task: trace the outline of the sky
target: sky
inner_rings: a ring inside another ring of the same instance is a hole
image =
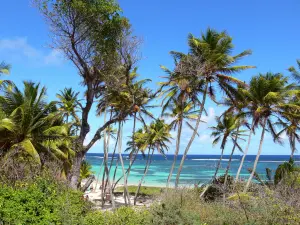
[[[218,0],[205,1],[197,0],[147,0],[119,0],[124,16],[129,18],[135,34],[143,40],[141,47],[142,59],[138,64],[138,72],[142,78],[149,78],[153,80],[149,86],[155,90],[164,73],[160,68],[160,64],[172,69],[173,61],[169,54],[171,50],[188,52],[187,37],[189,33],[198,36],[209,27],[220,31],[225,30],[232,36],[235,47],[233,54],[249,49],[253,51],[252,55],[242,60],[239,64],[256,66],[258,68],[245,71],[235,76],[242,80],[249,81],[252,76],[259,73],[274,72],[281,72],[288,75],[287,68],[296,64],[296,59],[300,57],[300,13],[300,1],[296,0],[281,1],[277,0],[243,0],[230,0],[226,1]],[[50,48],[51,40],[51,34],[49,28],[36,8],[34,8],[30,0],[11,0],[2,2],[2,8],[0,16],[1,25],[0,40],[0,59],[12,65],[11,75],[7,77],[20,86],[24,80],[39,82],[47,87],[48,99],[54,101],[56,93],[66,87],[71,87],[80,92],[82,98],[84,89],[80,84],[80,78],[75,67],[58,51]],[[203,118],[206,122],[200,125],[199,136],[195,140],[190,150],[190,154],[220,154],[219,145],[212,146],[209,127],[214,125],[215,117],[221,114],[223,108],[209,102],[205,105],[209,114]],[[271,136],[267,134],[264,142],[262,154],[291,154],[285,135],[285,146],[274,145]],[[103,118],[96,117],[92,111],[90,118],[91,130],[87,137],[87,142],[91,139],[96,129],[103,124]],[[180,151],[182,153],[188,141],[192,131],[184,126]],[[249,150],[249,154],[256,154],[260,137],[259,129],[254,137]],[[131,132],[132,122],[128,120],[124,127],[124,143]],[[90,152],[102,152],[102,140],[92,148]],[[224,154],[229,154],[232,146],[228,144]],[[173,140],[169,153],[174,153],[175,144]],[[172,131],[175,140],[176,131]],[[154,114],[159,115],[158,109]]]

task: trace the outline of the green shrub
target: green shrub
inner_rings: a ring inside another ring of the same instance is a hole
[[[84,225],[116,225],[144,225],[150,224],[150,220],[149,213],[147,210],[143,209],[135,209],[128,207],[122,207],[117,209],[113,212],[105,211],[107,212],[95,211],[90,213],[85,217],[84,221]]]
[[[82,193],[68,189],[65,185],[48,180],[44,178],[38,178],[32,183],[19,183],[16,187],[4,186],[0,186],[0,223],[9,224],[81,224],[82,217],[89,209],[89,205],[81,199]]]

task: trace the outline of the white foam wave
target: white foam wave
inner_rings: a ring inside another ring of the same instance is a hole
[[[192,159],[190,160],[199,161],[219,161],[219,159]],[[229,159],[222,159],[222,161],[229,161]],[[239,161],[239,159],[232,159],[232,161]]]

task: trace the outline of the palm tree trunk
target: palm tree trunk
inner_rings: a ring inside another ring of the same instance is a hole
[[[113,178],[113,191],[116,186],[116,184],[115,180],[118,167],[119,159],[119,157],[116,162],[114,173]]]
[[[98,175],[96,180],[95,189],[96,190],[98,185],[100,174],[101,173],[104,162],[104,159],[103,159],[101,164],[100,167]]]
[[[205,87],[205,92],[204,90],[202,102],[200,107],[200,111],[196,122],[195,128],[192,135],[190,140],[185,150],[179,166],[177,174],[175,183],[175,187],[178,187],[179,183],[179,180],[180,176],[183,166],[185,160],[192,143],[193,143],[195,137],[197,133],[199,125],[201,120],[202,114],[203,113],[205,104],[207,91],[208,87],[208,82]]]
[[[105,196],[104,198],[105,193],[104,186],[105,172],[105,168],[103,171],[101,190],[102,207],[104,207],[105,201]],[[107,134],[106,130],[104,130],[103,145],[103,152],[104,154],[103,153],[104,158],[103,156],[104,165],[108,163],[106,161],[106,157],[105,154],[106,155],[105,151],[106,153],[106,146],[107,148],[106,144],[107,144],[106,142]],[[106,110],[105,108],[104,117],[104,124],[106,121]]]
[[[176,150],[174,156],[173,162],[171,167],[167,181],[167,184],[166,186],[168,189],[169,185],[169,184],[171,180],[173,172],[175,166],[179,151],[180,146],[180,142],[182,129],[182,120],[179,121],[179,122],[177,134],[176,145]]]
[[[216,178],[217,174],[220,167],[223,156],[224,150],[224,148],[222,148],[220,158],[218,162],[217,167],[215,173],[213,177],[213,182]]]
[[[105,149],[106,149],[104,157],[105,159],[105,170],[107,178],[105,185],[104,192],[105,195],[106,191],[106,186],[107,184],[110,192],[110,197],[112,204],[112,209],[116,208],[115,207],[115,201],[113,192],[112,185],[110,181],[108,166],[108,154],[109,138],[109,134],[108,137],[107,144]]]
[[[130,170],[137,157],[138,154],[136,153],[133,158],[132,161],[126,171],[127,177],[128,179],[129,173],[128,175],[129,172]],[[122,176],[118,178],[118,179],[114,184],[115,187],[118,183],[123,177],[123,174]]]
[[[263,125],[263,129],[261,134],[261,138],[258,151],[254,164],[252,171],[246,185],[244,189],[244,192],[247,192],[248,189],[252,179],[255,173],[259,158],[262,150],[262,146],[264,138],[265,130],[267,119],[268,118],[264,118]]]
[[[295,136],[293,136],[292,141],[292,147],[291,152],[290,159],[293,159],[294,158],[294,154],[296,150],[295,145]]]
[[[242,169],[245,158],[247,155],[251,141],[252,133],[253,135],[254,124],[255,122],[253,118],[252,122],[251,129],[250,131],[247,145],[242,158],[236,175],[235,182],[237,182],[239,178],[240,173]]]
[[[131,206],[130,200],[127,184],[127,176],[126,176],[124,164],[122,154],[122,134],[121,129],[122,125],[121,123],[123,122],[120,122],[119,125],[119,144],[118,148],[119,156],[119,160],[121,164],[123,176],[124,178],[124,197],[125,203],[127,206],[126,202],[126,198],[127,198],[129,206],[130,204]]]
[[[137,198],[142,184],[145,178],[151,163],[153,154],[154,153],[154,149],[153,148],[152,152],[150,156],[150,147],[148,151],[147,161],[145,166],[144,173],[140,181],[139,182],[135,195],[134,200],[134,205],[136,205]]]
[[[135,152],[135,143],[134,136],[136,128],[136,111],[134,114],[134,115],[133,131],[132,132],[132,143],[133,141],[132,149],[133,155]],[[131,167],[134,161],[135,161],[136,156],[135,154],[134,159],[132,159],[132,155],[130,155],[130,161],[129,166],[126,172],[127,174],[127,179],[126,184],[128,180],[128,178],[130,174]]]
[[[229,170],[231,165],[232,158],[236,147],[236,143],[238,138],[238,135],[236,135],[234,144],[229,160],[226,170],[225,174],[224,183],[224,188],[226,188],[227,181],[228,177]],[[239,127],[237,130],[237,134],[239,131]]]

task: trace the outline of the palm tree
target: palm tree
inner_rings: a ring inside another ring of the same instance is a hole
[[[83,179],[85,179],[91,176],[92,174],[93,176],[92,165],[90,164],[85,160],[84,160],[81,165],[80,172],[80,177],[81,181]]]
[[[165,155],[165,151],[168,151],[169,147],[168,149],[167,143],[170,143],[170,137],[171,139],[170,131],[170,127],[162,120],[158,119],[150,124],[150,126],[147,126],[142,129],[138,130],[135,134],[135,138],[136,146],[143,154],[148,149],[147,157],[147,161],[144,169],[144,173],[140,181],[139,182],[135,195],[134,201],[134,205],[136,205],[137,198],[142,184],[145,178],[152,161],[152,157],[155,150],[160,154]]]
[[[299,133],[300,129],[299,122],[299,117],[294,116],[295,114],[299,115],[299,111],[297,109],[296,113],[295,110],[292,114],[284,114],[283,113],[282,118],[278,118],[278,121],[274,124],[281,127],[282,128],[275,137],[275,143],[276,141],[280,143],[281,143],[281,136],[282,134],[286,134],[287,135],[291,150],[291,153],[290,158],[293,159],[295,151],[296,151],[296,142],[300,143],[300,137]],[[298,104],[299,106],[299,102],[294,104]]]
[[[276,132],[271,119],[274,116],[278,117],[289,114],[294,110],[299,110],[299,106],[289,102],[290,97],[296,94],[299,94],[299,90],[295,90],[295,85],[293,84],[287,85],[289,79],[280,74],[267,73],[265,74],[260,74],[252,78],[250,82],[250,86],[248,90],[243,90],[248,99],[250,100],[246,114],[247,114],[253,117],[254,125],[256,126],[261,125],[262,129],[261,135],[260,142],[257,155],[253,167],[252,172],[250,176],[244,189],[244,192],[246,192],[256,171],[257,164],[261,153],[266,129],[268,126],[268,129],[275,138],[277,133]]]
[[[63,115],[66,119],[67,124],[69,121],[69,117],[72,116],[76,121],[77,122],[81,122],[76,114],[78,112],[79,106],[77,97],[78,97],[79,92],[75,93],[75,91],[71,88],[66,88],[58,94],[56,96],[59,100],[59,102],[57,103],[59,107],[58,110],[62,112]]]
[[[240,123],[238,117],[234,115],[231,113],[227,113],[220,118],[220,117],[216,117],[217,125],[213,127],[209,128],[213,131],[211,135],[214,139],[213,141],[213,145],[215,145],[221,141],[221,153],[216,170],[213,177],[213,180],[215,180],[222,160],[225,147],[228,140],[229,139],[231,140],[234,146],[234,148],[237,147],[241,152],[242,150],[237,141],[238,139],[242,139],[240,137],[242,134],[244,132],[237,129],[240,127]]]
[[[5,63],[6,62],[1,62],[0,65],[0,75],[6,74],[4,75],[9,75],[10,73],[11,66],[10,65]],[[0,88],[3,88],[3,86],[8,85],[12,84],[11,83],[10,81],[6,80],[0,80]]]
[[[198,81],[204,86],[202,94],[202,99],[199,112],[194,131],[185,150],[177,173],[175,186],[178,186],[180,174],[186,157],[197,133],[206,101],[207,93],[215,101],[215,87],[212,85],[216,84],[220,90],[224,91],[227,96],[229,96],[236,91],[235,85],[245,86],[245,84],[237,79],[229,75],[251,68],[255,68],[252,66],[243,66],[233,65],[243,57],[251,54],[250,50],[244,51],[234,56],[230,55],[234,48],[231,37],[224,31],[222,32],[218,32],[212,29],[207,29],[206,33],[203,33],[199,39],[190,34],[188,39],[190,48],[188,56],[183,56],[179,53],[175,53],[180,59],[180,66],[176,68],[183,76],[186,74],[191,77],[197,77]]]
[[[193,102],[176,102],[176,99],[173,99],[172,102],[168,101],[168,107],[164,106],[163,109],[171,112],[162,112],[162,116],[164,117],[171,118],[174,120],[169,125],[171,129],[177,130],[176,147],[173,161],[169,174],[167,181],[167,187],[169,187],[169,184],[172,177],[173,172],[179,152],[181,135],[183,123],[184,119],[186,125],[193,130],[193,126],[187,121],[193,121],[197,119],[197,115],[198,111],[194,109],[195,104],[194,106]]]
[[[288,69],[291,73],[292,77],[299,83],[300,83],[300,72],[296,70],[296,68],[292,66],[293,67],[291,67]],[[300,60],[297,60],[297,65],[300,70]]]
[[[53,159],[66,161],[70,156],[74,155],[71,144],[71,138],[69,135],[70,124],[64,124],[55,107],[55,102],[45,103],[46,92],[46,88],[30,82],[24,82],[24,88],[23,93],[19,88],[12,84],[12,89],[5,89],[4,96],[0,96],[0,105],[2,118],[2,126],[0,129],[0,134],[1,150],[7,158],[15,155],[24,156],[30,156],[32,160],[39,164],[42,164],[41,158],[41,154],[48,155]]]

